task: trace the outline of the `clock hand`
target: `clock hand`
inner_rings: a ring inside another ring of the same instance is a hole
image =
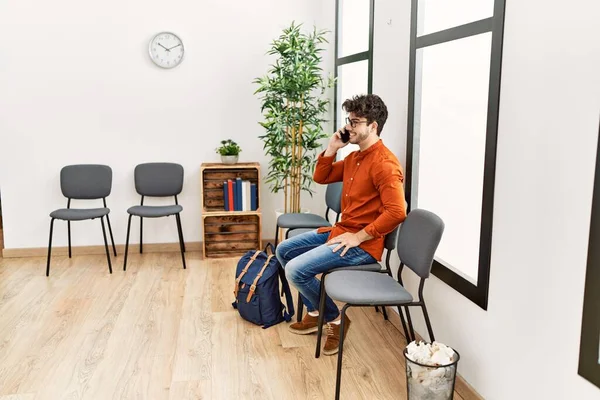
[[[175,48],[181,45],[182,44],[178,44],[178,45],[172,47],[168,49],[169,51],[174,48]]]
[[[158,43],[159,46],[163,48],[168,52],[170,52],[170,49],[168,49],[162,45],[163,44]]]

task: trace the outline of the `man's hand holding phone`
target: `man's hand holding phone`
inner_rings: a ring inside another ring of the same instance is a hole
[[[331,137],[326,151],[325,156],[329,157],[335,155],[339,149],[343,148],[348,144],[349,138],[349,133],[345,127],[334,133]]]

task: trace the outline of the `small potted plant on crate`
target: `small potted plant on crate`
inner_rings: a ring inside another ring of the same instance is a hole
[[[221,146],[216,149],[216,152],[221,155],[221,159],[222,163],[227,164],[236,164],[238,160],[239,153],[242,151],[239,145],[235,141],[229,139],[221,141]]]

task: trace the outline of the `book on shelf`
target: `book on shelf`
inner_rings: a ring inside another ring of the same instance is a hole
[[[242,198],[243,191],[242,190],[242,182],[241,178],[236,178],[235,182],[236,186],[236,204],[235,211],[243,211]]]
[[[251,210],[253,210],[253,211],[257,209],[257,189],[256,184],[252,183],[250,183],[250,194]]]
[[[256,184],[249,181],[245,181],[240,178],[236,178],[235,180],[229,179],[223,183],[223,189],[224,211],[256,211],[258,207],[257,189]]]
[[[229,190],[228,183],[229,182],[225,181],[223,183],[223,189],[224,205],[224,209],[227,211],[229,211]]]

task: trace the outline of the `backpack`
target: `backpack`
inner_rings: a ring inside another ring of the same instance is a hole
[[[274,254],[267,255],[267,250],[271,248],[271,253],[274,253],[273,246],[269,243],[264,251],[248,251],[238,262],[237,266],[234,292],[235,300],[232,305],[244,319],[261,326],[265,329],[284,321],[289,322],[294,314],[293,302],[288,282],[283,268]],[[288,312],[280,298],[285,294]],[[281,280],[283,291],[279,293],[279,280]]]

